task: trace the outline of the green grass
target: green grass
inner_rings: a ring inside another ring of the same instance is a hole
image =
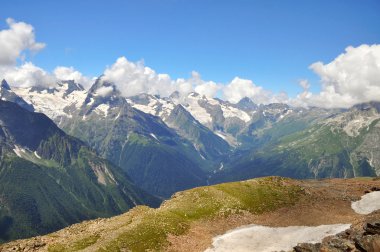
[[[167,237],[169,234],[178,235],[186,233],[192,222],[226,217],[231,214],[237,214],[243,211],[247,211],[254,214],[259,214],[267,212],[296,203],[304,191],[298,186],[290,185],[287,179],[276,177],[270,177],[240,182],[236,182],[223,184],[207,187],[202,187],[178,193],[171,199],[163,204],[159,209],[146,211],[140,218],[130,225],[129,230],[121,234],[118,238],[107,245],[99,251],[118,251],[122,248],[126,248],[132,251],[145,251],[150,250],[157,251],[161,250],[168,245]]]
[[[64,244],[66,245],[59,243],[53,244],[48,247],[48,252],[70,252],[79,251],[84,249],[96,243],[99,238],[99,235],[93,235],[86,237],[76,241],[72,244]]]

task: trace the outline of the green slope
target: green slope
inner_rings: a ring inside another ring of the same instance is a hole
[[[68,251],[77,251],[85,248],[90,251],[164,251],[169,244],[168,236],[187,234],[192,224],[203,221],[222,220],[231,215],[238,216],[243,213],[261,214],[273,211],[280,208],[296,204],[305,193],[303,188],[291,180],[277,177],[264,178],[197,188],[177,193],[170,199],[166,201],[157,209],[145,207],[137,207],[122,215],[112,218],[98,221],[100,232],[89,231],[98,223],[82,223],[65,230],[49,235],[51,242],[44,248],[51,252]],[[64,232],[64,240],[62,235]]]
[[[92,218],[110,216],[121,213],[139,204],[146,204],[157,206],[159,201],[135,186],[121,169],[100,158],[80,141],[67,135],[55,126],[53,122],[44,115],[30,112],[13,103],[0,101],[0,206],[0,240],[6,240],[32,236],[53,231],[79,221]]]
[[[380,135],[379,125],[380,117],[376,108],[372,107],[367,110],[363,110],[354,108],[349,111],[332,116],[326,119],[320,120],[303,130],[294,132],[290,134],[281,135],[284,129],[278,129],[279,125],[267,130],[266,134],[270,133],[273,136],[277,135],[279,138],[268,141],[261,147],[241,157],[233,163],[226,164],[226,169],[213,177],[210,182],[230,181],[261,176],[275,175],[292,177],[297,178],[314,178],[339,177],[343,178],[365,176],[375,176],[379,169],[379,160],[378,156],[380,145],[373,139],[379,139]],[[277,128],[280,133],[275,133]],[[290,125],[298,122],[294,121]]]

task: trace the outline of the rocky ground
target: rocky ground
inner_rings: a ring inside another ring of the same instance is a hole
[[[272,211],[261,214],[255,214],[248,212],[242,212],[224,217],[220,216],[206,220],[193,221],[185,233],[177,235],[170,235],[166,238],[168,242],[164,249],[166,251],[203,251],[211,246],[213,237],[223,234],[227,231],[243,225],[255,224],[275,227],[297,225],[315,226],[325,224],[353,223],[350,230],[333,237],[325,238],[321,244],[314,245],[302,244],[293,249],[298,252],[302,251],[369,251],[373,252],[380,251],[377,246],[379,246],[380,210],[369,215],[360,215],[354,212],[351,207],[351,202],[358,200],[365,193],[380,187],[380,179],[366,179],[337,179],[315,180],[304,180],[300,181],[292,180],[288,182],[300,186],[304,192],[302,197],[292,206],[288,206]],[[140,214],[155,210],[144,207],[138,207],[125,214],[107,219],[100,219],[89,221],[74,225],[54,233],[29,239],[14,241],[0,246],[0,252],[11,251],[98,251],[103,245],[113,241],[132,225],[139,222]],[[69,250],[61,245],[71,243]]]
[[[194,223],[191,229],[186,235],[178,236],[171,236],[169,239],[171,243],[169,251],[203,251],[211,246],[212,238],[218,235],[222,235],[229,230],[248,224],[255,224],[273,227],[292,226],[316,226],[326,224],[353,223],[365,223],[367,217],[358,214],[353,211],[351,207],[351,202],[359,200],[362,195],[373,190],[380,187],[380,181],[376,179],[327,179],[325,180],[305,180],[297,182],[305,189],[305,196],[294,206],[282,208],[278,210],[260,215],[247,214],[229,216],[227,219],[217,219],[205,222]],[[342,251],[340,250],[323,250],[326,251]],[[310,250],[300,250],[305,252]]]
[[[359,220],[351,226],[351,228],[343,232],[333,236],[327,237],[320,243],[314,244],[308,244],[306,243],[297,245],[292,252],[302,252],[337,251],[370,252],[380,252],[380,210],[374,213],[367,216],[361,220]]]

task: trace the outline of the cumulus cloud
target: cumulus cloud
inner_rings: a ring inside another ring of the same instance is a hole
[[[317,94],[313,94],[308,91],[308,86],[302,93],[298,95],[295,102],[302,103],[310,106],[329,107],[341,107],[346,108],[358,103],[380,100],[380,45],[368,45],[364,44],[357,47],[347,47],[345,51],[331,62],[327,64],[320,62],[313,63],[309,68],[315,72],[321,78],[321,92]]]
[[[7,80],[12,86],[24,87],[39,86],[50,87],[56,84],[56,78],[41,68],[35,66],[32,62],[27,62],[20,66],[6,67],[0,68],[0,77]]]
[[[98,96],[106,97],[107,96],[113,92],[111,91],[115,91],[114,90],[113,86],[103,86],[97,89],[95,94]]]
[[[202,95],[204,95],[208,97],[215,97],[216,93],[222,88],[222,85],[212,81],[206,81],[202,80],[200,74],[197,72],[193,71],[192,73],[192,77],[189,81],[193,84],[192,86],[194,87],[194,91]]]
[[[94,81],[90,78],[85,76],[80,72],[71,67],[57,66],[59,67],[56,67],[53,73],[58,80],[72,80],[82,85],[86,88],[89,88],[93,82]]]
[[[231,83],[224,85],[211,81],[207,81],[203,80],[198,72],[193,71],[188,79],[183,78],[173,79],[167,74],[157,73],[152,69],[144,65],[143,61],[137,62],[130,62],[124,57],[119,57],[114,64],[106,68],[103,76],[103,80],[114,83],[124,96],[130,96],[142,93],[157,94],[163,96],[168,96],[175,91],[178,91],[182,96],[194,91],[202,95],[214,98],[219,90],[229,101],[236,102],[247,95],[258,103],[271,101],[277,99],[270,92],[266,91],[261,87],[254,85],[252,81],[235,78]],[[23,63],[18,65],[18,59],[24,61],[24,53],[28,51],[33,52],[37,52],[45,47],[44,43],[36,42],[35,37],[34,29],[32,25],[22,22],[17,22],[9,18],[6,21],[9,28],[0,31],[0,77],[6,79],[11,85],[23,87],[38,86],[50,87],[55,85],[58,80],[73,80],[87,88],[92,84],[93,79],[85,76],[81,73],[72,67],[59,66],[51,73],[48,72],[30,62]],[[108,95],[112,91],[109,87],[97,90],[97,94],[104,96]],[[276,97],[284,97],[280,95]]]
[[[310,88],[310,84],[308,80],[304,79],[303,79],[299,81],[299,85],[304,89],[304,91],[309,89]]]
[[[259,103],[283,102],[288,99],[287,94],[283,93],[275,95],[262,87],[255,85],[251,80],[247,80],[236,77],[231,82],[226,85],[212,81],[207,81],[203,80],[198,72],[193,71],[188,79],[181,78],[173,80],[168,74],[161,74],[157,73],[152,69],[144,65],[143,61],[137,62],[130,62],[124,57],[119,57],[116,62],[104,71],[103,80],[109,82],[114,83],[124,96],[133,96],[141,93],[156,94],[163,96],[168,96],[175,91],[178,91],[182,96],[194,91],[202,95],[209,97],[215,97],[218,92],[221,91],[223,98],[231,102],[237,102],[244,97],[248,97]]]
[[[19,59],[23,51],[28,50],[32,52],[36,52],[44,48],[46,44],[36,42],[35,39],[34,28],[29,24],[22,22],[17,22],[10,18],[6,19],[9,29],[1,30],[0,33],[0,65],[4,66],[7,65],[15,65],[18,58]]]
[[[93,81],[91,78],[84,76],[78,71],[77,71],[72,67],[56,67],[53,73],[48,72],[41,68],[35,65],[31,62],[27,62],[19,66],[0,66],[0,79],[5,79],[11,86],[22,87],[31,87],[33,86],[50,87],[56,86],[57,82],[61,80],[73,80],[78,83],[82,84],[86,89],[91,85]]]
[[[198,72],[192,72],[191,78],[187,79],[182,78],[174,80],[167,74],[161,74],[157,73],[152,69],[144,65],[143,61],[137,62],[130,62],[125,57],[121,57],[116,60],[116,62],[104,71],[103,80],[114,83],[124,96],[133,96],[141,93],[156,94],[163,96],[168,96],[176,90],[182,94],[186,94],[193,91],[199,92],[200,94],[213,97],[220,88],[220,86],[214,82],[202,80]]]
[[[34,29],[32,25],[22,22],[17,22],[10,18],[5,20],[8,25],[8,29],[0,30],[0,79],[6,79],[12,86],[27,87],[36,86],[51,87],[55,85],[58,80],[73,80],[81,84],[86,87],[90,86],[92,81],[91,78],[85,76],[72,67],[66,67],[60,66],[55,69],[53,73],[48,72],[30,62],[23,62],[25,58],[25,52],[29,51],[35,53],[41,50],[45,47],[44,43],[36,42],[35,37]],[[21,65],[19,64],[18,60],[22,60]]]
[[[224,98],[231,102],[235,103],[239,102],[242,98],[247,97],[251,99],[256,103],[265,103],[276,102],[275,96],[269,91],[260,86],[255,85],[251,80],[246,79],[242,79],[236,76],[231,82],[224,87],[222,91]]]
[[[125,57],[119,57],[114,64],[107,68],[104,72],[103,80],[114,83],[116,85],[123,95],[128,96],[137,95],[135,94],[144,93],[166,95],[170,94],[174,89],[172,86],[171,80],[169,76],[162,74],[158,74],[150,68],[144,66],[143,62],[138,62],[136,63],[128,61]]]

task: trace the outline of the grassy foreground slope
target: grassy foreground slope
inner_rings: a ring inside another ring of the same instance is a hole
[[[157,209],[139,206],[119,216],[82,222],[48,235],[36,237],[31,239],[14,241],[7,244],[0,245],[0,251],[119,251],[203,251],[211,246],[213,237],[223,234],[229,230],[248,224],[254,224],[274,227],[287,226],[315,226],[327,224],[350,223],[362,223],[366,216],[355,213],[351,207],[351,202],[359,199],[366,191],[377,190],[380,186],[380,178],[372,178],[308,180],[296,180],[278,177],[266,177],[239,182],[235,182],[196,188],[177,193],[171,199],[166,201]]]
[[[125,249],[133,251],[164,250],[169,244],[168,238],[172,236],[179,236],[187,233],[192,224],[196,222],[222,218],[247,212],[254,214],[261,214],[275,210],[282,207],[295,204],[304,192],[300,186],[293,184],[291,180],[277,177],[270,177],[238,182],[228,183],[206,187],[201,187],[177,193],[169,200],[163,203],[160,208],[154,209],[143,206],[136,207],[125,214],[112,218],[95,220],[77,224],[52,234],[34,239],[13,242],[5,245],[3,249],[32,244],[43,251],[78,251],[84,249],[88,251],[119,251]]]

